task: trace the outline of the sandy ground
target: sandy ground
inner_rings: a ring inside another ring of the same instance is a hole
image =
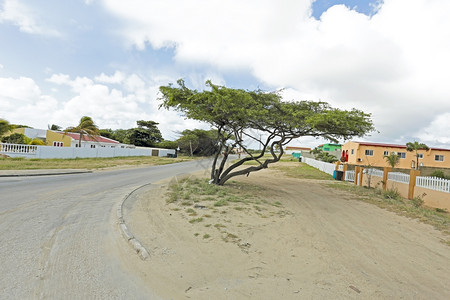
[[[138,275],[149,288],[164,299],[415,299],[450,299],[450,247],[442,243],[443,235],[429,226],[384,210],[372,205],[354,200],[348,195],[330,188],[322,181],[292,179],[275,170],[269,169],[254,173],[247,177],[242,176],[235,180],[258,185],[257,193],[268,202],[264,204],[243,206],[239,204],[216,208],[210,205],[205,208],[195,208],[199,218],[203,217],[202,222],[190,223],[191,218],[186,213],[186,208],[166,203],[165,196],[168,182],[142,189],[131,202],[132,206],[126,210],[126,217],[129,228],[149,251],[151,257],[144,262],[135,255],[124,256],[124,266]]]

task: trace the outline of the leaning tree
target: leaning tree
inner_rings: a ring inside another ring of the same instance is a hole
[[[335,142],[339,139],[348,139],[354,136],[362,136],[374,129],[370,115],[355,109],[348,111],[333,108],[324,102],[303,101],[287,102],[281,100],[281,96],[278,92],[250,91],[215,85],[209,81],[205,82],[209,89],[202,91],[192,90],[186,87],[184,81],[180,79],[177,86],[169,85],[160,87],[162,107],[168,109],[172,108],[182,113],[188,118],[208,123],[217,130],[217,137],[219,149],[215,154],[211,169],[211,182],[218,185],[223,185],[226,181],[235,176],[248,174],[268,167],[268,164],[278,162],[284,153],[283,147],[293,139],[305,136],[322,137]],[[242,149],[247,155],[227,167],[226,163],[229,156],[236,147]],[[248,149],[244,141],[254,140],[261,145],[261,149],[256,154]],[[257,165],[243,165],[249,161],[256,161]],[[264,156],[266,151],[270,152],[270,157]],[[277,147],[280,151],[276,152]]]

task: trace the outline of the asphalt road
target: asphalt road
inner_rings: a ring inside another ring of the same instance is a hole
[[[117,252],[117,247],[129,247],[118,231],[115,216],[118,203],[131,191],[141,185],[154,182],[180,174],[196,171],[209,167],[210,163],[202,160],[169,165],[69,175],[0,178],[0,258],[1,262],[0,287],[0,299],[158,299],[135,275],[126,271]]]

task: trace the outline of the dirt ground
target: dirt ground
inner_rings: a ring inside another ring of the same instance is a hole
[[[195,207],[196,212],[203,220],[193,223],[186,213],[187,207],[180,209],[166,202],[167,181],[139,191],[125,215],[130,230],[150,252],[150,258],[145,261],[140,260],[137,255],[126,256],[123,266],[135,273],[147,287],[164,299],[437,299],[450,299],[450,247],[441,242],[443,235],[432,227],[354,199],[350,196],[327,186],[326,181],[304,180],[288,178],[279,171],[268,169],[235,180],[260,186],[255,192],[268,201],[260,205],[240,205],[217,207]]]

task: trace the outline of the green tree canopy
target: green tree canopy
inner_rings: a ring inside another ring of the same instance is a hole
[[[12,130],[12,127],[8,121],[3,119],[0,119],[0,137],[4,135]]]
[[[161,133],[157,126],[159,123],[152,121],[148,121],[141,120],[137,121],[138,128],[130,128],[128,138],[130,143],[136,145],[136,146],[151,147],[163,140]]]
[[[171,108],[183,113],[186,117],[208,123],[216,130],[220,150],[216,152],[211,169],[211,183],[222,185],[230,178],[267,168],[270,163],[278,162],[284,152],[282,147],[293,139],[305,136],[322,137],[335,142],[339,139],[349,139],[354,136],[362,136],[374,129],[370,115],[356,109],[348,111],[333,108],[324,102],[303,101],[283,102],[278,92],[249,91],[229,88],[212,84],[210,80],[205,83],[210,90],[198,91],[187,88],[183,80],[178,80],[178,86],[169,85],[160,87],[162,107],[167,109]],[[241,148],[248,155],[226,168],[224,167],[229,155],[237,147]],[[253,154],[248,151],[245,140],[251,140],[261,144],[262,148],[258,154]],[[252,160],[259,164],[235,170],[246,162]],[[270,157],[265,159],[264,154],[266,150],[270,150]],[[282,149],[279,153],[275,153],[276,144]],[[219,164],[220,153],[224,154]]]
[[[181,134],[183,135],[177,140],[181,153],[188,153],[191,155],[209,156],[214,154],[218,151],[217,132],[216,130],[211,130],[196,129],[192,130],[184,130]]]
[[[49,130],[61,131],[62,129],[62,127],[58,125],[54,124],[50,125],[52,126],[48,126]]]
[[[415,169],[419,169],[419,155],[418,150],[424,150],[428,151],[429,149],[429,148],[426,144],[417,142],[418,141],[413,141],[415,142],[410,142],[406,143],[406,150],[410,152],[415,152],[416,162]]]
[[[87,116],[83,116],[80,120],[79,124],[75,127],[69,127],[65,129],[65,133],[71,132],[78,133],[79,133],[79,147],[81,147],[81,141],[83,136],[86,135],[90,137],[95,140],[97,138],[95,137],[99,135],[99,130],[97,126],[95,124],[91,117]]]
[[[27,144],[26,141],[27,137],[23,134],[19,133],[13,133],[13,134],[3,137],[2,140],[3,143],[16,144]]]

